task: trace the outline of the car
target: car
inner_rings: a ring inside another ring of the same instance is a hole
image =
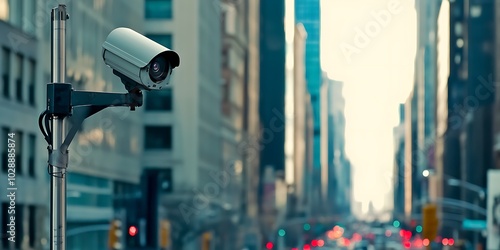
[[[369,250],[370,243],[366,240],[362,240],[356,243],[355,244],[353,250]]]

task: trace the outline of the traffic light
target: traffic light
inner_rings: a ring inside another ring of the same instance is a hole
[[[135,226],[130,226],[128,230],[129,236],[134,237],[136,236],[137,232],[137,227]]]
[[[157,248],[162,241],[161,236],[161,228],[158,223],[161,221],[158,210],[160,197],[165,194],[169,193],[173,191],[173,179],[172,181],[173,174],[171,169],[164,169],[148,168],[143,170],[142,183],[143,192],[142,201],[142,212],[141,216],[145,219],[146,223],[139,233],[145,240],[144,245],[140,247],[151,248]]]
[[[423,217],[422,232],[422,236],[424,239],[428,239],[431,241],[433,241],[437,235],[438,231],[439,222],[437,216],[437,209],[436,205],[432,204],[428,204],[424,206],[423,205],[422,212]]]
[[[211,244],[212,236],[210,232],[205,232],[202,237],[202,250],[210,250],[211,248]]]
[[[399,228],[401,224],[398,220],[394,220],[393,222],[393,226],[396,228]]]
[[[139,247],[139,233],[140,233],[136,224],[128,224],[126,230],[127,235],[126,236],[126,246],[129,247]]]
[[[122,223],[121,221],[116,219],[116,220],[111,221],[110,228],[108,235],[108,249],[113,250],[117,250],[122,249],[122,243],[121,245],[122,235]]]
[[[170,247],[170,222],[167,220],[161,220],[160,225],[160,248],[162,249],[166,249]]]
[[[274,245],[272,242],[267,242],[266,245],[266,249],[270,250],[273,249]]]

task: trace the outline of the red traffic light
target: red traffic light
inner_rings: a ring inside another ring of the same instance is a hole
[[[130,226],[128,230],[129,235],[133,237],[134,236],[137,234],[137,228],[134,226]]]
[[[274,245],[272,242],[267,242],[266,247],[266,249],[272,249]]]

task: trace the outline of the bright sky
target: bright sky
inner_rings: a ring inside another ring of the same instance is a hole
[[[387,195],[392,191],[392,176],[394,156],[393,141],[393,128],[398,122],[399,103],[405,102],[410,92],[413,80],[413,72],[416,44],[416,15],[413,0],[322,0],[322,60],[323,70],[327,71],[330,78],[344,82],[344,96],[346,100],[346,152],[352,163],[354,201],[363,201],[365,209],[369,201],[373,202],[375,209],[380,210],[393,207],[385,207],[385,200],[391,197]],[[390,13],[390,17],[386,15],[381,19],[372,13]]]

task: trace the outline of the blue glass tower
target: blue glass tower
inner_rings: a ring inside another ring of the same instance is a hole
[[[322,190],[322,181],[321,176],[322,168],[327,166],[321,166],[321,123],[320,110],[321,104],[320,95],[322,80],[323,78],[320,61],[320,0],[295,0],[295,22],[303,24],[307,34],[305,45],[305,65],[307,88],[310,94],[313,117],[313,125],[314,129],[312,142],[313,146],[312,154],[312,162],[313,166],[312,176],[307,177],[311,182],[311,204],[314,208],[309,213],[316,214],[321,213],[321,197],[326,190]]]
[[[314,140],[313,153],[314,151],[313,164],[315,169],[320,169],[320,89],[322,81],[322,73],[320,61],[320,0],[295,0],[295,19],[297,23],[302,23],[304,26],[307,33],[305,62],[306,66],[306,75],[307,87],[311,97],[311,101],[314,117]]]

